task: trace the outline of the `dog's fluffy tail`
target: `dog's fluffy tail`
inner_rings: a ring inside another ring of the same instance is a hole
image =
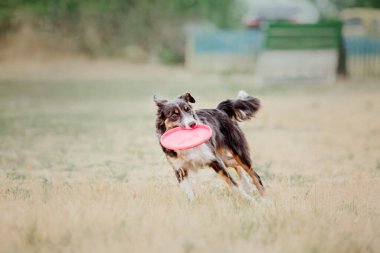
[[[217,109],[224,111],[232,120],[241,121],[249,120],[250,119],[255,116],[256,112],[260,109],[260,100],[256,98],[250,96],[244,91],[240,91],[238,94],[238,98],[236,99],[231,99],[223,101],[217,106]]]

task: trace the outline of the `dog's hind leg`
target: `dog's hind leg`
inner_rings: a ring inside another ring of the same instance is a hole
[[[240,182],[244,190],[248,193],[252,193],[253,191],[253,185],[251,184],[247,174],[244,169],[240,166],[236,166],[238,167],[234,167],[234,168],[239,176],[240,180]]]
[[[255,200],[249,195],[240,187],[238,185],[234,180],[229,174],[223,162],[219,160],[214,160],[208,165],[212,168],[213,168],[216,173],[221,176],[224,181],[231,187],[236,191],[240,193],[243,198],[248,200],[252,202],[255,202]]]
[[[237,183],[234,180],[229,174],[226,169],[226,168],[222,162],[218,160],[214,160],[208,165],[219,175],[220,175],[227,184],[232,187],[238,187]]]
[[[241,159],[237,154],[233,154],[234,159],[235,159],[240,166],[245,170],[251,178],[254,185],[255,185],[259,192],[261,196],[264,196],[265,194],[265,190],[263,184],[259,175],[251,168],[250,163],[250,159],[246,159],[243,154]]]
[[[246,173],[233,157],[223,157],[223,161],[226,166],[226,167],[230,167],[234,169],[236,172],[240,180],[240,184],[246,193],[250,193],[253,191],[253,187],[250,182]]]
[[[175,174],[180,185],[180,186],[185,192],[189,200],[192,201],[195,199],[195,195],[192,189],[188,179],[188,170],[181,168],[176,170],[175,169]]]

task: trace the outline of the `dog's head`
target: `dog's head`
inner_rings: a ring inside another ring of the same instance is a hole
[[[190,103],[195,103],[195,99],[191,95],[190,93],[185,93],[172,101],[156,98],[158,97],[154,96],[154,102],[156,103],[158,111],[157,112],[157,116],[156,127],[164,131],[168,130],[175,127],[181,127],[189,129],[196,127],[197,124],[196,119],[196,115],[191,106]]]

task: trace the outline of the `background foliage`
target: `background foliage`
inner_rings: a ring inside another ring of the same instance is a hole
[[[36,29],[46,34],[68,38],[76,44],[78,50],[92,56],[117,56],[129,45],[137,46],[150,54],[156,54],[164,60],[170,62],[182,61],[185,37],[184,26],[185,22],[197,21],[201,20],[210,22],[220,27],[227,28],[233,27],[240,23],[240,16],[236,10],[234,0],[111,0],[1,0],[0,5],[0,30],[1,34],[19,29],[26,23]]]
[[[241,19],[244,13],[244,6],[238,6],[243,1],[229,0],[0,0],[0,40],[10,33],[14,33],[26,26],[43,36],[43,40],[53,40],[53,48],[58,51],[70,45],[70,49],[94,57],[104,56],[145,58],[143,60],[155,58],[167,63],[183,62],[185,47],[185,37],[184,24],[206,22],[222,28],[235,28],[241,26]],[[330,0],[339,9],[352,6],[380,7],[380,0]]]

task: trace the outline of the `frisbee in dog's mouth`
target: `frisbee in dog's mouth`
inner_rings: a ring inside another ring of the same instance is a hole
[[[193,148],[198,146],[206,142],[211,138],[212,134],[212,129],[206,125],[199,124],[192,129],[187,129],[179,127],[174,128],[166,132],[161,136],[160,141],[163,146],[168,149],[173,150],[183,150]]]

